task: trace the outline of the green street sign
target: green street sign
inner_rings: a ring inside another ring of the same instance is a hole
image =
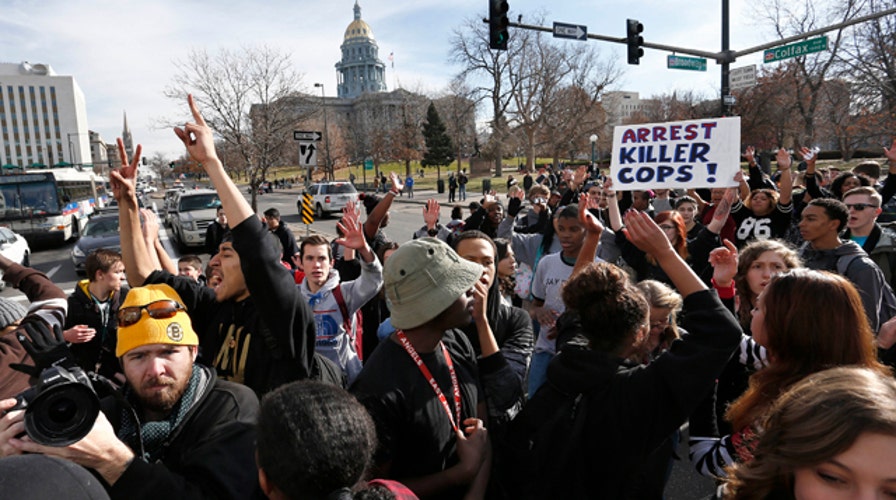
[[[828,39],[826,35],[821,37],[812,39],[771,49],[765,50],[763,59],[764,63],[772,62],[800,56],[812,53],[824,51],[828,49]]]
[[[374,169],[374,165],[373,160],[369,159],[366,159],[364,162],[364,169],[367,170],[372,170]]]
[[[667,58],[667,68],[672,69],[677,69],[699,71],[707,71],[707,60],[703,58],[669,55]]]

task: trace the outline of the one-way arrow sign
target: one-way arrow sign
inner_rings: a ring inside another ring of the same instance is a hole
[[[573,39],[583,41],[587,40],[587,26],[581,25],[577,25],[555,22],[553,24],[553,37],[560,38]]]
[[[320,141],[322,137],[322,133],[318,131],[294,131],[294,140],[301,141]]]

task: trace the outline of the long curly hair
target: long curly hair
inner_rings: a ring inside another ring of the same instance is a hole
[[[878,370],[856,367],[838,367],[812,374],[795,384],[775,401],[761,425],[763,431],[759,438],[753,459],[746,463],[737,463],[729,467],[725,498],[732,500],[757,500],[771,498],[793,498],[793,476],[796,469],[820,464],[848,450],[863,433],[873,433],[896,437],[896,380]]]

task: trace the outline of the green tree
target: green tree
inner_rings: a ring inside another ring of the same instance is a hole
[[[421,162],[424,167],[429,166],[437,166],[437,178],[440,178],[440,166],[445,165],[450,165],[454,159],[453,152],[453,144],[446,132],[446,127],[443,123],[433,102],[430,102],[427,112],[426,122],[424,123],[422,132],[426,146],[426,151]]]

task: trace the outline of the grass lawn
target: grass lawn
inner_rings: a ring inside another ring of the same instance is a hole
[[[435,190],[437,179],[436,167],[423,167],[416,161],[411,163],[411,169],[414,174],[415,189],[422,190]],[[373,186],[373,170],[363,172],[363,166],[356,165],[351,167],[337,170],[335,176],[337,180],[347,181],[351,171],[356,175],[356,185],[365,182],[365,172],[368,185]],[[839,160],[818,160],[816,168],[832,168],[842,171],[846,171],[869,159],[854,159],[846,162]],[[280,178],[299,177],[305,174],[305,168],[291,166],[274,168],[268,180],[275,180]],[[479,191],[482,179],[491,179],[494,187],[500,193],[505,192],[505,183],[501,180],[497,180],[493,175],[470,175],[470,186],[472,190]],[[520,179],[517,173],[517,166],[526,160],[515,158],[504,159],[503,180],[509,173]],[[403,179],[405,175],[405,167],[403,163],[393,162],[379,165],[380,170],[388,174],[394,171]],[[445,180],[447,190],[447,181],[449,173],[457,170],[457,163],[453,162],[450,167],[440,167],[441,178]],[[873,159],[882,165],[882,175],[886,176],[887,168],[887,161],[885,157]],[[553,161],[547,158],[538,158],[535,164],[545,164]],[[747,172],[747,165],[745,161],[741,163],[743,171]],[[420,178],[417,172],[422,168],[424,172],[424,177]],[[315,174],[315,180],[323,179],[323,174]],[[464,163],[464,168],[468,169],[468,164]],[[799,163],[795,161],[794,166]]]

